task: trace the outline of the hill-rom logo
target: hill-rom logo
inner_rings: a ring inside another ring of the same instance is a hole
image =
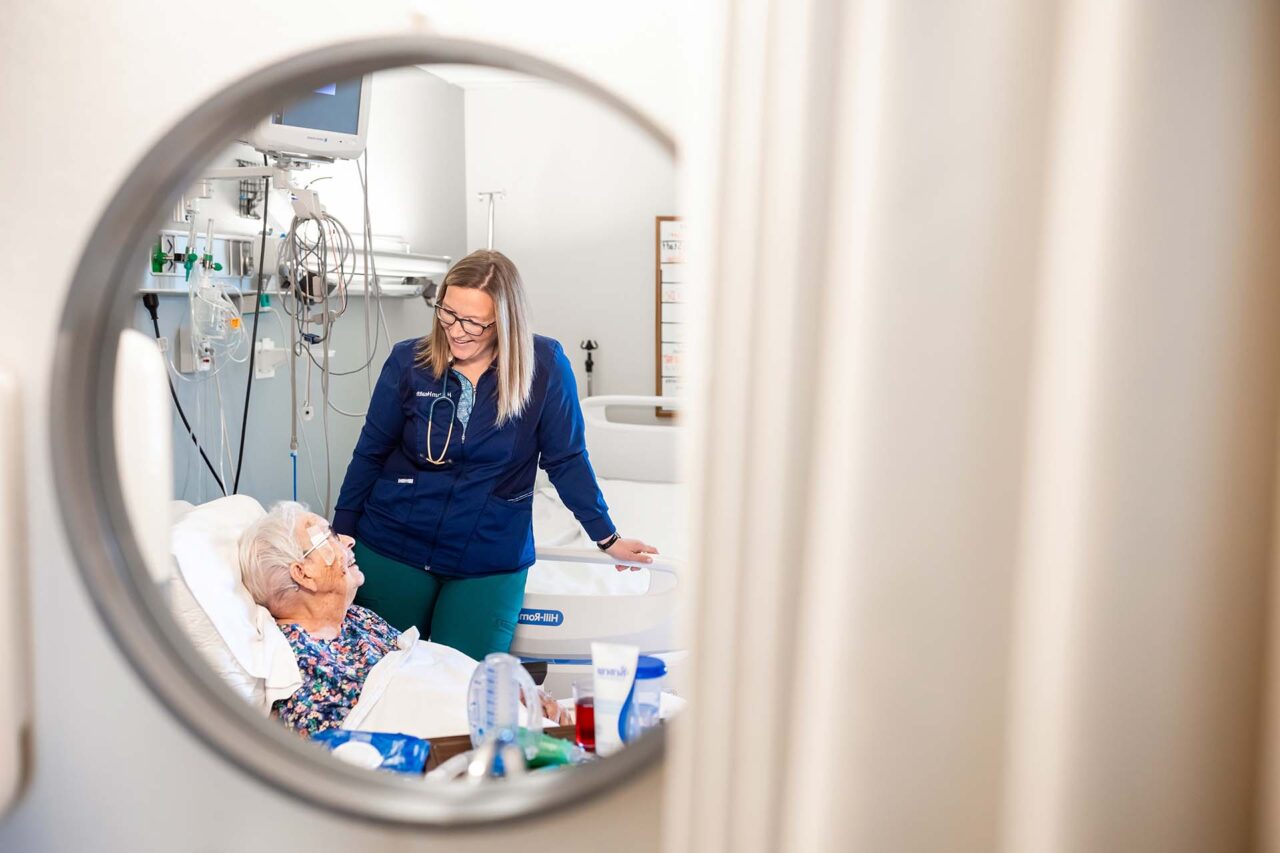
[[[524,608],[519,612],[518,619],[519,624],[533,625],[547,627],[560,627],[564,621],[564,615],[562,611],[555,610],[535,609]]]

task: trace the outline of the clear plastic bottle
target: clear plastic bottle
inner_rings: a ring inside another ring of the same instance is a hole
[[[630,709],[627,721],[627,740],[632,741],[645,731],[658,725],[663,679],[666,673],[666,663],[657,657],[642,655],[638,659]]]

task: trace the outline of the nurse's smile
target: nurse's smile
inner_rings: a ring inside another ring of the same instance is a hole
[[[449,344],[450,352],[457,367],[491,359],[496,346],[496,334],[493,328],[495,313],[494,301],[488,294],[476,289],[456,288],[448,291],[444,300],[440,303],[439,318]]]

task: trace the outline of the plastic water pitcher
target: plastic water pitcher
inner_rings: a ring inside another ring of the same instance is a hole
[[[540,734],[542,729],[542,714],[536,684],[517,658],[506,653],[493,653],[486,656],[473,673],[469,686],[468,703],[468,716],[473,747],[479,747],[487,741],[497,738],[510,743],[518,737],[520,699],[522,692],[529,704],[526,729],[531,733]]]

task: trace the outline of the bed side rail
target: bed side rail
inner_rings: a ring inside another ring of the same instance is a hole
[[[677,398],[656,396],[625,395],[587,397],[581,402],[586,426],[586,440],[593,467],[600,477],[647,482],[675,483],[678,479],[678,450],[681,427],[676,423],[625,423],[609,420],[607,410],[612,407],[677,409],[681,403]]]
[[[679,576],[681,574],[679,563],[662,555],[654,555],[654,561],[648,564],[617,560],[598,549],[561,547],[537,547],[536,552],[537,559],[558,562],[573,562],[606,565],[626,565]]]

